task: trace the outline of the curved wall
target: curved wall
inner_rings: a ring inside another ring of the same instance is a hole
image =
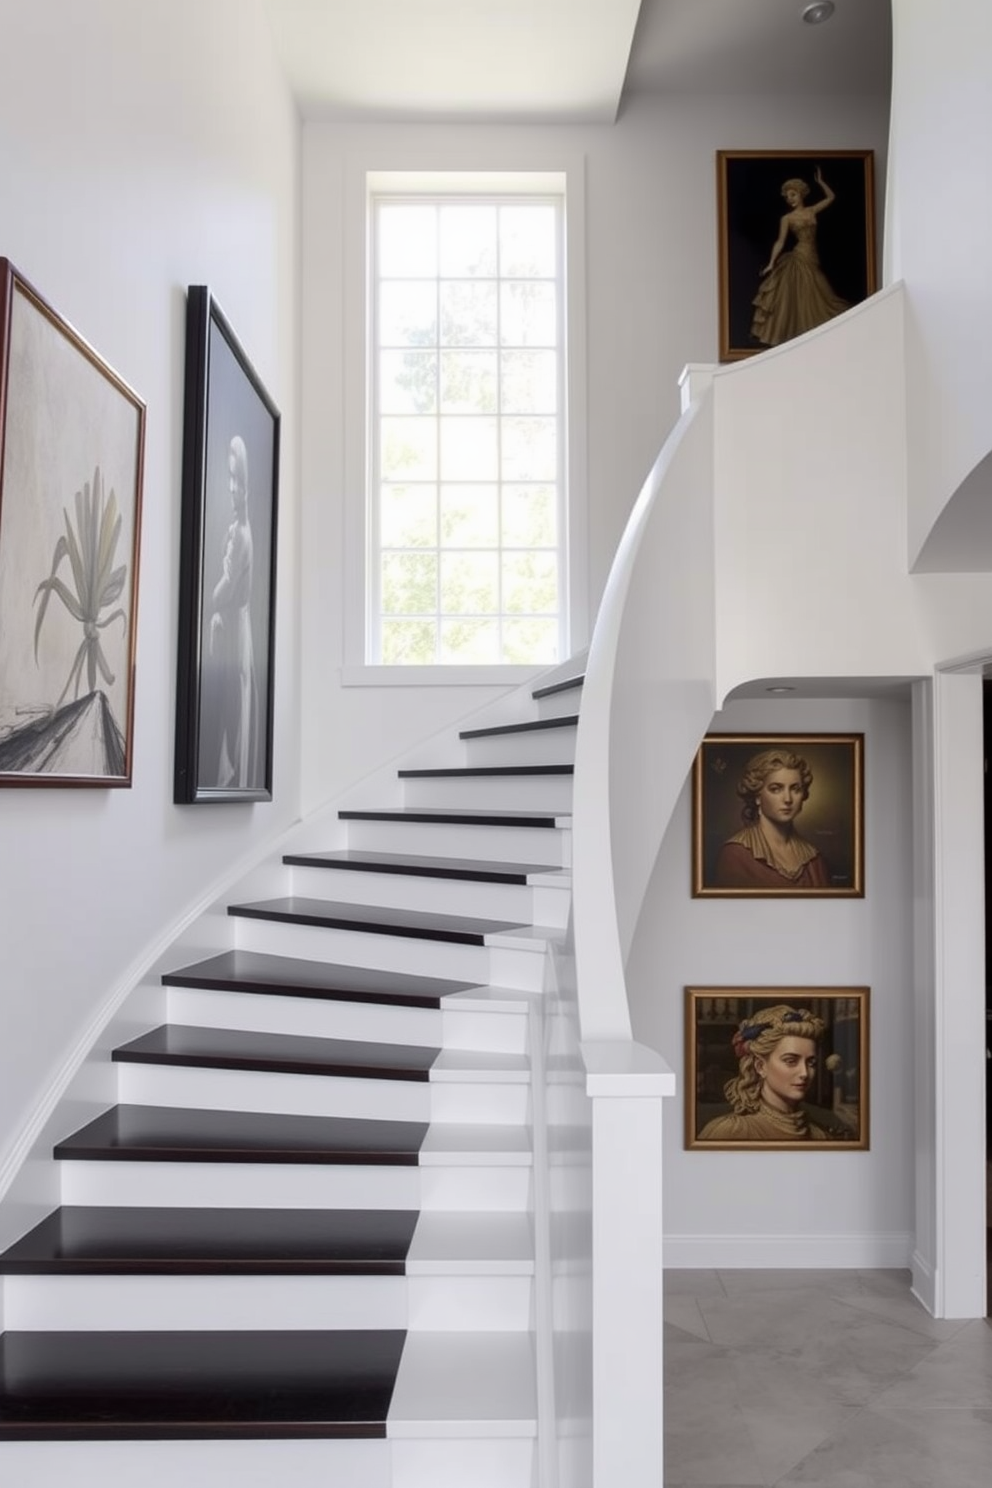
[[[906,281],[909,420],[909,559],[913,565],[939,513],[967,476],[992,449],[992,402],[987,395],[992,375],[992,277],[989,273],[987,245],[992,237],[992,197],[988,190],[988,144],[992,134],[992,89],[989,82],[989,59],[992,54],[992,10],[981,0],[961,0],[938,5],[929,0],[895,0],[893,7],[893,82],[887,211],[887,278]],[[991,548],[985,542],[981,565],[988,567]]]
[[[147,401],[147,421],[135,694],[133,788],[126,790],[33,788],[0,791],[0,1187],[17,1134],[105,999],[146,949],[221,873],[295,818],[299,802],[295,456],[298,130],[295,111],[275,62],[262,0],[113,0],[65,5],[64,0],[0,0],[0,249]],[[186,286],[209,283],[283,414],[274,802],[266,805],[174,807],[172,795]]]

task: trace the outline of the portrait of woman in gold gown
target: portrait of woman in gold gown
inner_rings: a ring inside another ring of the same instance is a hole
[[[789,210],[781,217],[778,235],[767,262],[760,271],[761,284],[753,301],[752,337],[765,346],[776,346],[820,325],[849,308],[848,302],[836,294],[821,267],[817,249],[817,217],[837,198],[817,165],[813,177],[823,195],[809,204],[810,186],[799,177],[787,179],[780,190]],[[785,247],[791,238],[793,247]]]
[[[719,359],[724,362],[757,354],[824,325],[873,293],[876,287],[873,152],[853,150],[783,151],[717,151],[718,258],[719,262]]]

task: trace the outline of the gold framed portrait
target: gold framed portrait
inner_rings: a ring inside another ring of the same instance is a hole
[[[748,357],[818,327],[874,293],[877,285],[873,156],[872,150],[773,151],[719,150],[717,156],[719,287],[719,361],[726,362]]]
[[[864,896],[864,843],[863,734],[810,733],[707,734],[697,754],[693,772],[692,892],[694,897],[856,898]]]
[[[685,1148],[695,1150],[865,1151],[869,1146],[869,989],[865,987],[686,987],[685,992]]]

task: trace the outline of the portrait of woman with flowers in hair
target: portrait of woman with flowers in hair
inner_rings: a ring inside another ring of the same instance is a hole
[[[738,1070],[721,1087],[728,1110],[701,1119],[693,1143],[774,1145],[809,1144],[858,1144],[864,1115],[860,1075],[862,1019],[858,999],[826,1004],[832,1026],[828,1043],[828,1017],[801,1003],[776,1002],[754,1008],[729,1026],[721,1018],[720,1037],[727,1040]],[[700,1040],[700,1003],[689,1003],[695,1020],[693,1044],[711,1048],[718,1030],[711,1023]],[[700,1088],[716,1071],[698,1071],[694,1117],[699,1114]],[[732,1018],[738,998],[708,1000]],[[853,1091],[850,1076],[855,1075]]]

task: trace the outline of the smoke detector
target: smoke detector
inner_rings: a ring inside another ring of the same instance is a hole
[[[833,14],[835,10],[834,0],[813,0],[813,3],[807,4],[801,13],[802,19],[805,23],[812,25],[818,25],[828,20]]]

